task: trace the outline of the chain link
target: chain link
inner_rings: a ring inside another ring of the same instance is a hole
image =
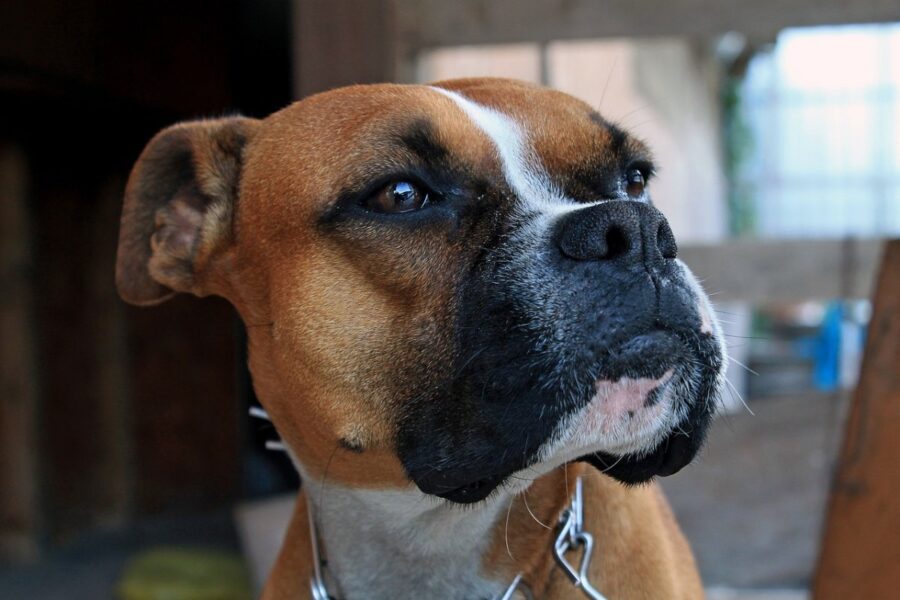
[[[554,557],[557,563],[576,587],[582,590],[586,597],[592,600],[607,600],[589,581],[589,571],[594,540],[592,535],[584,530],[583,501],[583,483],[580,476],[576,482],[576,491],[570,507],[562,514],[559,525],[559,532],[554,544]],[[565,556],[570,552],[576,551],[582,549],[582,556],[577,569]]]

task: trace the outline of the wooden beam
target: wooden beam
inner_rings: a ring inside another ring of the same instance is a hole
[[[94,435],[101,440],[103,451],[94,459],[97,477],[92,508],[105,525],[123,525],[133,513],[134,463],[133,441],[132,402],[125,308],[115,289],[111,275],[115,270],[115,259],[118,240],[118,228],[125,180],[124,176],[113,176],[100,187],[95,206],[91,207],[91,216],[86,243],[90,250],[90,261],[86,264],[85,315],[91,337],[90,344],[96,375],[94,380],[96,404]]]
[[[0,491],[0,560],[28,561],[36,558],[38,550],[37,535],[40,514],[38,508],[38,451],[36,417],[38,394],[35,373],[35,346],[32,308],[33,304],[31,230],[27,195],[28,166],[23,153],[14,145],[1,145],[0,150]]]
[[[816,600],[834,600],[848,598],[896,598],[900,588],[900,484],[897,474],[897,459],[900,454],[900,354],[900,239],[888,243],[882,264],[861,374],[847,424],[838,473],[834,482],[814,589]]]
[[[86,229],[93,225],[89,216],[96,190],[87,179],[88,175],[61,168],[54,170],[45,167],[56,162],[40,154],[31,154],[34,173],[42,174],[34,180],[31,205],[34,217],[34,251],[35,257],[33,301],[36,323],[41,402],[39,426],[41,435],[42,502],[45,512],[44,528],[49,539],[58,539],[100,522],[99,498],[105,486],[103,466],[98,458],[107,454],[107,430],[98,428],[99,399],[96,394],[97,364],[87,294],[87,271],[93,257]]]
[[[480,44],[532,42],[540,43],[561,40],[662,35],[708,35],[734,31],[757,35],[771,35],[785,27],[848,23],[900,21],[900,4],[893,0],[753,0],[666,0],[525,0],[399,0],[400,38],[414,38],[418,48]]]
[[[182,294],[154,308],[126,307],[132,404],[135,492],[134,505],[137,513],[152,513],[167,510],[191,511],[221,506],[234,500],[239,491],[240,453],[238,419],[247,419],[238,410],[238,380],[236,376],[236,323],[234,309],[221,298],[198,298]]]
[[[0,22],[4,25],[0,39],[0,89],[9,88],[63,95],[67,102],[59,102],[59,110],[74,99],[85,98],[92,102],[111,100],[179,115],[201,115],[215,113],[231,106],[231,53],[239,50],[232,45],[234,37],[233,3],[180,2],[166,4],[150,0],[133,0],[126,2],[110,2],[106,0],[79,0],[73,3],[54,0],[30,0],[26,2],[0,2]]]
[[[680,249],[679,256],[702,282],[704,289],[713,295],[714,302],[743,301],[752,303],[793,302],[839,298],[870,298],[883,242],[877,239],[859,240],[756,240],[732,241],[717,245],[684,247]]]

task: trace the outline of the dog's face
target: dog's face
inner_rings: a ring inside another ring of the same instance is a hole
[[[249,328],[251,368],[259,395],[305,472],[359,486],[406,486],[410,480],[426,493],[462,503],[480,500],[524,468],[537,470],[581,458],[626,482],[638,482],[677,471],[694,457],[710,419],[723,372],[724,347],[708,302],[688,269],[676,257],[677,247],[665,218],[652,206],[647,185],[654,168],[645,146],[600,117],[589,106],[564,94],[511,81],[474,79],[423,86],[368,86],[342,89],[309,98],[261,121],[235,119],[178,126],[159,135],[145,150],[128,184],[117,277],[124,298],[150,304],[175,291],[224,295],[237,307]]]

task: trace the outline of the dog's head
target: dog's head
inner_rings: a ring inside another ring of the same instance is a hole
[[[161,132],[147,147],[128,180],[116,279],[125,300],[150,305],[176,292],[223,295],[236,306],[249,328],[251,372],[259,395],[305,473],[360,486],[405,486],[412,480],[424,492],[459,502],[478,501],[524,468],[534,472],[580,458],[629,483],[675,472],[691,460],[704,438],[722,376],[724,353],[718,326],[705,296],[678,254],[667,220],[651,203],[647,184],[655,170],[647,148],[578,100],[561,93],[508,80],[472,79],[421,86],[357,86],[313,96],[260,121],[238,118],[182,124]]]

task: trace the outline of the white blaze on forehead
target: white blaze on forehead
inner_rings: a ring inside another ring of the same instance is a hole
[[[483,132],[490,138],[496,148],[508,184],[518,197],[528,208],[543,212],[560,213],[583,207],[578,205],[567,199],[551,182],[548,175],[541,165],[521,126],[509,116],[496,110],[476,103],[458,93],[437,87],[431,88],[451,99],[474,123]]]

